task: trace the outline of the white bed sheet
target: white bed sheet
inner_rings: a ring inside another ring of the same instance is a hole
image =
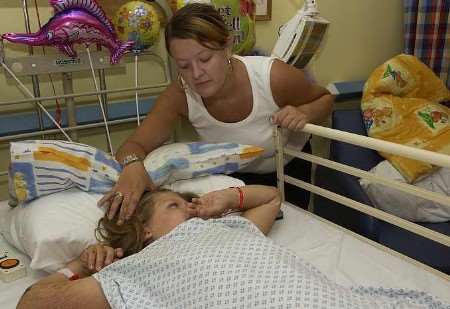
[[[313,215],[286,203],[283,207],[285,214],[284,219],[276,222],[270,234],[272,239],[290,248],[319,269],[331,279],[344,286],[367,286],[416,289],[428,292],[450,303],[450,281],[428,272],[416,265],[393,254],[388,253],[342,229],[334,225],[324,222]],[[44,272],[30,270],[27,266],[27,277],[8,283],[0,282],[0,308],[5,309],[16,308],[17,302],[25,289],[45,274]],[[6,246],[10,252],[17,252],[10,246],[0,236],[0,246]],[[8,207],[6,202],[0,202],[0,217]],[[28,266],[29,260],[26,256],[16,253],[18,257]]]

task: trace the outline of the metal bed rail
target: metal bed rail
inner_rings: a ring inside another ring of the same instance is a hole
[[[317,164],[375,182],[394,186],[402,191],[435,201],[450,207],[450,197],[442,194],[428,191],[408,184],[404,184],[373,175],[373,174],[362,170],[309,154],[284,146],[282,139],[281,128],[274,127],[274,137],[276,145],[276,154],[278,185],[284,202],[284,181],[306,190],[337,202],[341,204],[419,235],[434,241],[450,248],[450,236],[437,232],[378,209],[366,204],[358,202],[336,193],[306,182],[296,179],[284,174],[284,154],[294,156],[308,161]],[[385,141],[311,124],[307,124],[303,131],[307,133],[364,147],[376,150],[395,154],[443,167],[450,167],[450,156],[442,154]]]

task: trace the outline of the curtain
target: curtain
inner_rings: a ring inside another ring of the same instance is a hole
[[[450,16],[449,12],[450,4],[450,0],[404,0],[404,24],[405,53],[416,56],[433,70],[437,76],[441,78],[448,88],[450,88]]]

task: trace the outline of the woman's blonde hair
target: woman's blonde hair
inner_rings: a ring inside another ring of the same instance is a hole
[[[158,190],[160,191],[148,192],[142,196],[135,212],[130,219],[124,221],[123,225],[117,225],[118,217],[118,213],[111,219],[108,218],[107,213],[99,220],[96,230],[96,237],[99,242],[114,248],[122,248],[124,253],[124,257],[131,255],[138,252],[143,249],[145,245],[144,232],[144,224],[151,218],[156,200],[156,198],[160,193],[169,192],[174,192],[169,190]],[[175,193],[180,195],[184,199],[190,202],[193,197],[197,195],[190,193]]]
[[[227,47],[230,34],[228,29],[224,21],[219,13],[211,4],[192,3],[187,5],[176,11],[166,26],[165,31],[165,42],[167,50],[170,55],[170,41],[175,38],[182,39],[193,39],[203,46],[211,49],[222,50]]]

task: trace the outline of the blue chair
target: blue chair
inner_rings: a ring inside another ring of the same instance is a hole
[[[402,253],[450,275],[450,248],[415,234],[342,205],[319,195],[314,195],[314,212],[318,215]],[[315,184],[324,188],[369,205],[373,205],[359,183],[358,178],[323,166],[317,166],[315,177]],[[332,140],[330,146],[330,159],[335,161],[368,171],[384,159],[376,151],[342,142]],[[366,135],[365,129],[360,110],[335,110],[332,115],[332,128],[361,135]],[[450,235],[450,222],[443,223],[420,223],[420,225],[445,234]]]

